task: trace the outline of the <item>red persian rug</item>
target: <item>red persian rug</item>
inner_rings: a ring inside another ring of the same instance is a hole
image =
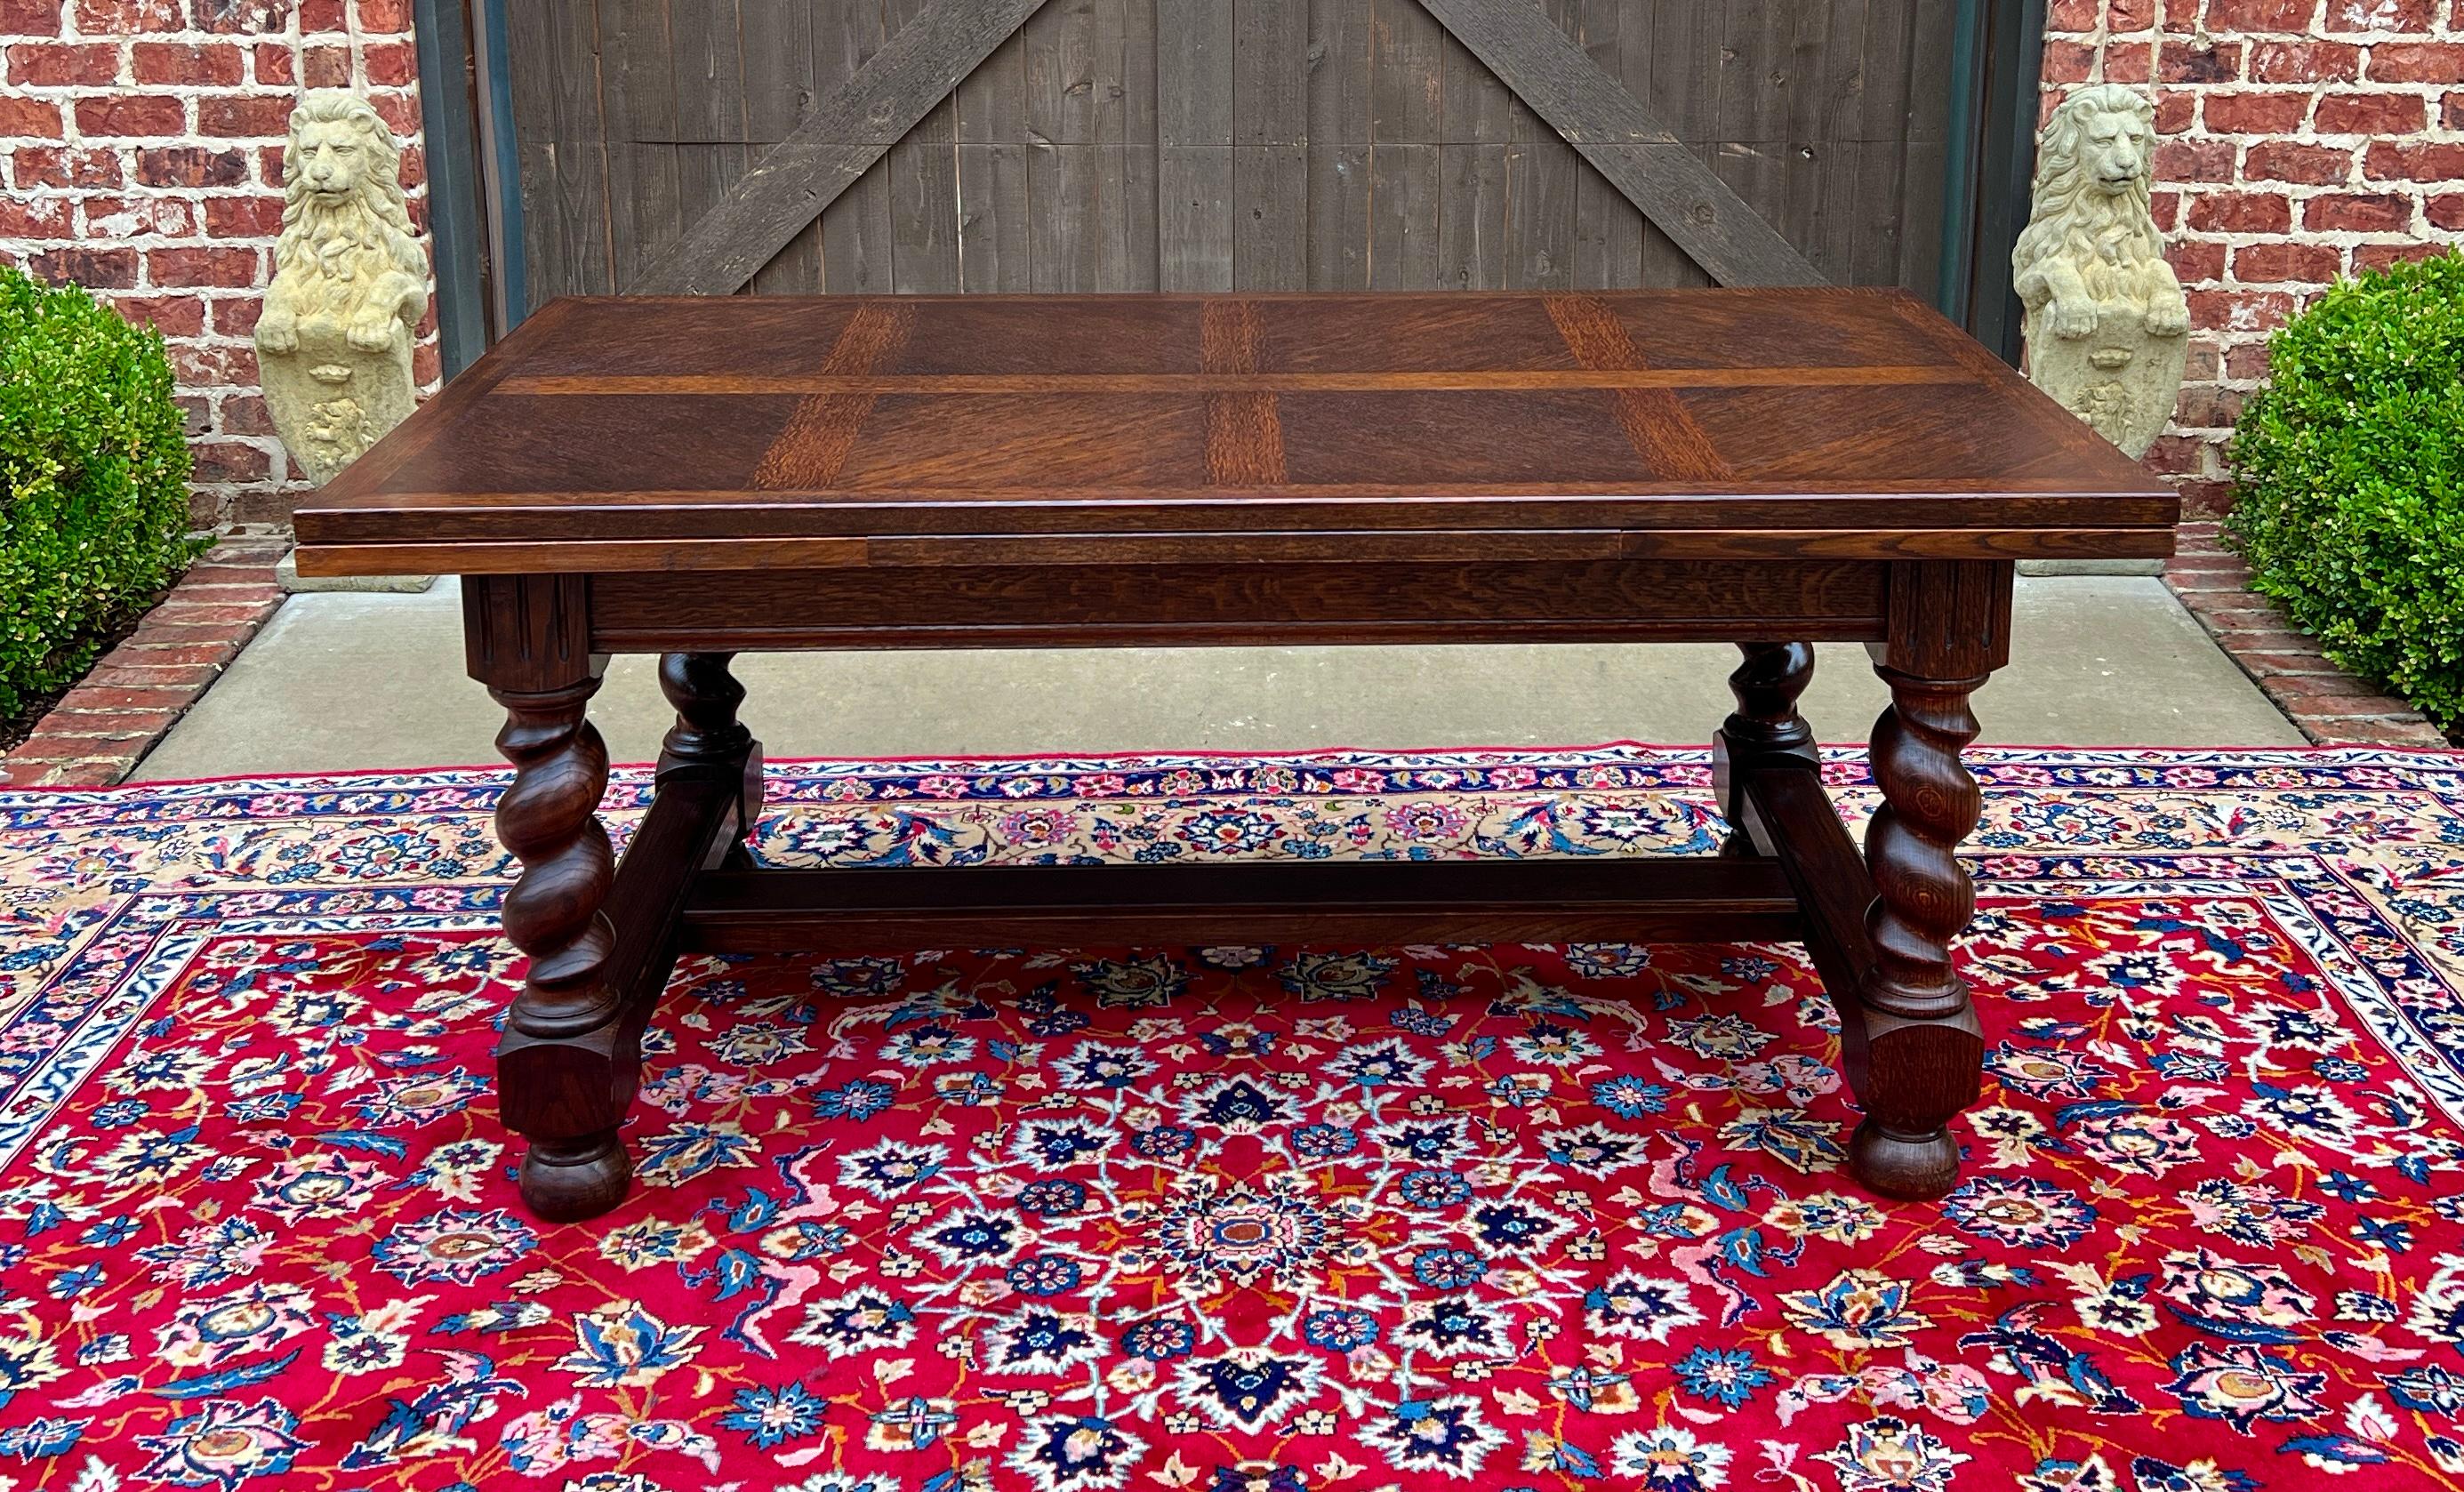
[[[1835,1020],[1796,947],[963,949],[910,957],[690,961],[663,1005],[630,1132],[643,1184],[618,1214],[590,1226],[539,1226],[517,1210],[487,1075],[517,962],[489,931],[508,867],[488,833],[499,774],[467,771],[0,794],[0,1474],[10,1488],[516,1488],[795,1492],[1377,1492],[1380,1488],[2126,1492],[2464,1485],[2464,757],[2387,752],[1975,752],[1988,815],[1972,844],[1982,906],[1967,955],[1989,1042],[1988,1097],[1961,1124],[1967,1181],[1945,1205],[1880,1205],[1846,1178]],[[1703,754],[1621,747],[1564,752],[777,765],[759,852],[774,863],[850,864],[1711,852],[1717,836]],[[621,823],[646,792],[636,772],[610,794]],[[1834,776],[1852,805],[1867,800],[1846,754]]]

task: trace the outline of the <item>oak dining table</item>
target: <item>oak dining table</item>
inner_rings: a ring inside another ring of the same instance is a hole
[[[1820,289],[1669,292],[571,298],[543,306],[296,514],[302,575],[460,574],[469,671],[506,712],[496,747],[515,768],[495,822],[520,872],[502,901],[502,932],[529,960],[496,1053],[501,1115],[525,1140],[520,1195],[542,1218],[583,1219],[615,1206],[631,1182],[622,1129],[638,1083],[642,1036],[682,951],[887,952],[940,946],[1801,939],[1838,1011],[1844,1068],[1862,1114],[1848,1150],[1855,1177],[1888,1197],[1935,1198],[1955,1186],[1962,1156],[1950,1123],[1979,1093],[1983,1040],[1954,947],[1974,908],[1957,848],[1980,818],[1979,787],[1960,757],[1978,730],[1969,697],[2010,655],[2014,560],[2169,555],[2177,497],[1919,299],[1894,290]],[[1731,836],[1718,856],[865,869],[763,867],[745,848],[761,809],[761,760],[729,664],[747,649],[1666,641],[1734,643],[1733,709],[1714,735],[1714,786]],[[1823,787],[1815,735],[1797,710],[1819,640],[1863,643],[1892,699],[1869,736],[1880,804],[1858,845]],[[619,865],[599,814],[608,757],[585,713],[610,653],[654,653],[675,721],[659,757],[654,796]]]

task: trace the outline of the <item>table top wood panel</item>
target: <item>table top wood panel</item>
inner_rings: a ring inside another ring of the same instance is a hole
[[[1978,557],[2169,554],[2174,494],[1927,308],[1899,291],[1819,290],[1639,293],[575,299],[545,307],[296,514],[303,572],[336,574],[447,569],[500,572],[1154,560],[1164,557],[1444,558],[1480,535],[1510,536],[1517,555]]]

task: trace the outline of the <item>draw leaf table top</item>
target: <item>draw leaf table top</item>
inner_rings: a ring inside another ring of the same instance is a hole
[[[504,932],[531,960],[498,1051],[502,1113],[527,1140],[521,1191],[541,1217],[582,1218],[613,1207],[630,1179],[620,1130],[636,1086],[640,1037],[679,950],[832,951],[1036,943],[1802,938],[1840,1011],[1849,1078],[1865,1113],[1849,1150],[1857,1176],[1886,1196],[1933,1197],[1955,1184],[1960,1153],[1945,1126],[1978,1091],[1982,1043],[1951,951],[1973,904],[1954,850],[1980,814],[1959,751],[1978,731],[1968,698],[2007,657],[2014,560],[2169,555],[2175,496],[1927,308],[1896,291],[1771,290],[1529,295],[565,299],[545,307],[297,513],[304,574],[461,573],[470,670],[508,712],[497,744],[516,768],[496,826],[523,870],[503,903]],[[728,660],[747,648],[1428,642],[1730,640],[1743,650],[1715,759],[1732,841],[1718,859],[830,870],[759,868],[742,846],[760,805],[760,764]],[[1894,699],[1871,735],[1881,808],[1859,853],[1818,782],[1813,734],[1796,710],[1818,640],[1863,641]],[[597,816],[607,757],[584,713],[610,652],[655,652],[677,722],[665,740],[654,801],[620,867]]]

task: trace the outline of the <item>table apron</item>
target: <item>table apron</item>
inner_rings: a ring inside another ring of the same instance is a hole
[[[1291,645],[1438,642],[1715,641],[1744,637],[1869,642],[1883,638],[1891,562],[1866,560],[1503,561],[1469,562],[1051,565],[679,573],[634,572],[592,575],[587,581],[588,636],[593,652],[636,652],[929,647]],[[473,575],[464,584],[485,589],[492,581]]]

